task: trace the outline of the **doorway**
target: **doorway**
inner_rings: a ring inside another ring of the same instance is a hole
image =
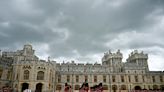
[[[42,83],[38,83],[36,86],[36,92],[42,92],[42,88],[43,84]]]
[[[135,90],[141,90],[141,87],[139,86],[135,86]]]
[[[23,92],[23,90],[28,89],[29,85],[28,83],[22,83],[22,88],[21,92]]]

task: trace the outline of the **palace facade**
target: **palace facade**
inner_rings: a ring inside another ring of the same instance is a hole
[[[80,63],[76,63],[73,61],[65,63],[57,63],[54,61],[49,60],[45,61],[46,60],[40,60],[35,54],[35,50],[33,50],[32,45],[24,45],[23,49],[11,52],[4,52],[6,51],[1,52],[0,57],[0,89],[4,86],[8,86],[12,88],[15,92],[21,92],[25,89],[28,88],[32,90],[32,92],[63,92],[65,83],[69,84],[72,88],[74,92],[78,92],[79,89],[81,85],[86,81],[89,85],[91,87],[100,83],[104,84],[103,85],[104,92],[127,92],[135,89],[136,90],[144,89],[151,90],[155,90],[159,89],[164,90],[164,72],[162,71],[149,71],[148,64],[148,54],[142,53],[144,52],[139,52],[136,50],[130,53],[128,58],[127,58],[126,62],[122,62],[123,55],[122,54],[119,49],[118,51],[114,53],[109,51],[105,53],[103,57],[102,58],[102,63],[97,63],[93,64],[87,63],[86,64]]]

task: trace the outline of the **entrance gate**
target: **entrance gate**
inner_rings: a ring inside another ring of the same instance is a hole
[[[42,83],[38,83],[36,86],[36,92],[42,92],[42,88],[43,84]]]
[[[22,88],[21,92],[23,92],[23,90],[28,89],[29,85],[28,83],[22,83]]]
[[[141,90],[141,87],[139,86],[135,86],[135,90]]]

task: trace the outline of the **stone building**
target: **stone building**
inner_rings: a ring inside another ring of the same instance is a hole
[[[27,44],[26,46],[25,44],[23,50],[18,50],[14,52],[2,52],[2,55],[0,55],[1,61],[5,62],[6,63],[1,63],[0,68],[0,87],[1,87],[7,84],[8,85],[12,87],[14,91],[22,92],[24,89],[28,88],[32,90],[34,92],[63,92],[65,83],[67,83],[71,86],[73,90],[71,91],[75,92],[79,92],[78,91],[81,85],[85,82],[89,83],[90,88],[91,87],[100,83],[103,83],[103,86],[104,92],[127,92],[131,90],[141,90],[139,89],[155,90],[159,89],[164,90],[164,72],[162,71],[149,71],[148,64],[148,55],[142,52],[138,52],[137,50],[133,51],[128,57],[126,62],[122,62],[122,58],[123,58],[122,54],[119,49],[117,52],[113,53],[109,51],[105,53],[102,59],[102,63],[97,63],[93,64],[87,63],[86,64],[80,63],[76,63],[73,61],[64,63],[57,63],[54,61],[46,60],[48,61],[41,60],[35,55],[35,51],[33,50],[32,46]],[[11,59],[6,59],[6,58],[10,58]]]

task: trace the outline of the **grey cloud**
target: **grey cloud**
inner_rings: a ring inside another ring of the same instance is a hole
[[[54,42],[58,40],[58,41],[62,38],[62,34],[58,32],[52,31],[53,30],[45,27],[42,27],[37,29],[37,26],[36,28],[31,25],[29,25],[25,23],[18,23],[14,22],[16,23],[10,23],[8,27],[5,27],[1,26],[1,32],[0,34],[2,34],[0,37],[0,41],[4,44],[1,44],[1,46],[5,46],[11,44],[18,43],[22,43],[24,44],[29,42],[30,43],[40,42],[43,43],[50,43],[51,41],[55,41]],[[6,35],[3,35],[4,34]],[[46,36],[47,35],[49,36]]]
[[[152,4],[148,2],[149,3],[142,1],[137,1],[135,0],[135,2],[132,2],[127,4],[119,9],[115,10],[116,9],[112,9],[109,7],[104,6],[106,5],[96,8],[92,9],[91,6],[92,4],[81,3],[77,3],[74,5],[73,5],[66,7],[67,8],[62,11],[64,11],[66,15],[70,16],[72,20],[68,21],[71,23],[64,24],[60,23],[61,27],[62,25],[67,26],[75,30],[76,31],[81,31],[85,32],[88,30],[93,30],[97,32],[98,32],[101,30],[108,32],[111,30],[118,31],[116,32],[123,31],[119,29],[133,28],[137,28],[143,25],[144,22],[144,25],[150,24],[143,18],[146,16],[150,13],[156,8],[156,4]],[[62,22],[65,23],[65,21]],[[111,2],[106,2],[109,3]],[[80,23],[75,23],[78,22]],[[106,3],[105,1],[104,3]],[[87,5],[84,5],[85,4]],[[93,21],[90,21],[91,20]],[[145,23],[146,22],[148,23]],[[95,25],[97,26],[94,26]]]
[[[160,53],[159,48],[164,48],[163,39],[163,32],[162,21],[164,14],[164,0],[120,0],[122,1],[116,0],[68,0],[64,1],[58,0],[14,0],[16,1],[5,0],[4,2],[0,1],[0,40],[2,44],[0,44],[0,48],[6,47],[15,49],[17,46],[22,45],[29,42],[35,45],[46,44],[47,48],[46,50],[41,51],[41,54],[45,52],[55,58],[66,57],[68,58],[73,57],[78,60],[94,60],[93,55],[102,53],[110,49],[120,49],[124,50],[131,49],[141,49],[152,52],[146,48],[158,47],[157,52],[153,48],[154,53],[150,53],[156,55],[155,53]],[[137,33],[133,33],[134,30]]]

